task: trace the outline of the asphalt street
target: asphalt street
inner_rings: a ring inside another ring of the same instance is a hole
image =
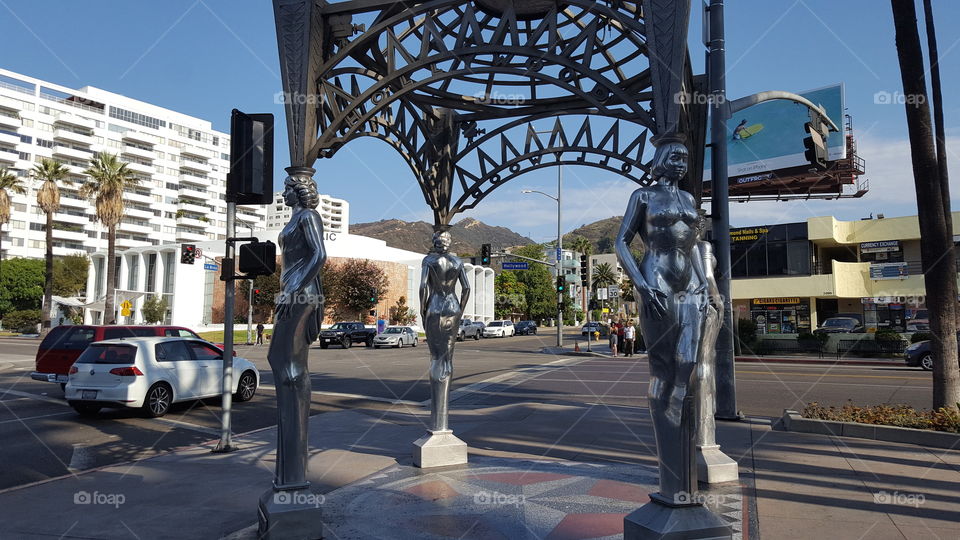
[[[34,340],[0,339],[0,437],[5,442],[0,449],[0,490],[92,468],[134,460],[218,438],[220,423],[219,398],[179,404],[163,419],[148,419],[131,410],[104,410],[98,418],[82,418],[66,405],[58,385],[30,380],[38,341]],[[611,358],[586,357],[558,358],[538,351],[555,343],[555,336],[546,332],[539,335],[460,342],[456,351],[453,389],[475,402],[495,404],[523,401],[560,401],[645,407],[648,378],[646,356]],[[906,403],[918,407],[929,406],[931,374],[893,362],[888,366],[835,366],[768,363],[742,363],[737,366],[738,407],[747,415],[779,416],[784,408],[802,408],[808,401],[840,405],[850,398],[855,404]],[[429,398],[428,366],[430,357],[424,342],[417,347],[373,350],[364,347],[312,349],[310,363],[314,387],[312,415],[361,405],[388,407],[391,401],[420,402]],[[262,385],[252,402],[234,404],[233,424],[235,434],[247,432],[275,424],[273,383],[264,347],[240,346],[237,354],[253,361],[261,371]]]

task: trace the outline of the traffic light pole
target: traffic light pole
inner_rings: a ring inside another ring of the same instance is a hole
[[[225,284],[224,325],[224,347],[222,369],[222,413],[221,438],[213,453],[219,453],[231,452],[236,449],[232,444],[232,428],[231,421],[233,377],[234,327],[235,283],[234,275],[235,253],[235,244],[233,240],[236,233],[236,202],[227,202],[226,233],[227,239],[223,264],[227,268],[223,268],[223,273],[229,276]]]
[[[558,237],[556,258],[557,256],[556,266],[558,279],[562,280],[565,279],[563,275],[562,260],[563,249],[561,228],[562,192],[562,165],[558,165],[558,190],[557,194],[558,214],[558,224],[557,231]],[[566,288],[564,285],[563,290],[558,291],[558,308],[557,331],[557,348],[563,348],[563,297],[566,292]]]

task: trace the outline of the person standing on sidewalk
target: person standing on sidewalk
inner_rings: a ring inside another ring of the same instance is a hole
[[[610,325],[609,331],[608,338],[612,356],[617,358],[617,351],[618,338],[616,330],[615,325]]]
[[[261,323],[258,323],[256,327],[257,336],[256,337],[256,345],[263,345],[263,339],[265,326]]]
[[[625,338],[624,334],[625,330],[625,324],[622,318],[617,324],[618,349],[621,353],[625,353]]]
[[[634,347],[635,335],[636,331],[633,320],[629,320],[628,324],[624,327],[624,353],[626,357],[632,356]]]

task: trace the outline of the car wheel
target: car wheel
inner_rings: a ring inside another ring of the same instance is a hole
[[[403,346],[403,340],[401,337],[400,340],[399,338],[395,347],[398,348],[402,348]]]
[[[95,416],[98,414],[102,407],[98,405],[87,403],[83,403],[73,402],[69,404],[80,416],[89,417]]]
[[[371,337],[366,340],[365,344],[368,348],[373,346],[373,338]]]
[[[246,402],[253,398],[257,388],[257,382],[255,374],[253,372],[248,370],[241,374],[238,384],[238,390],[234,397],[235,401],[240,402]]]
[[[476,341],[480,339],[480,334],[479,332],[473,335],[474,339]]]
[[[412,345],[415,347],[418,345],[418,337],[415,337],[415,338]]]
[[[932,354],[926,353],[920,358],[919,362],[919,366],[924,370],[928,371],[932,371],[933,367],[933,359]]]
[[[532,329],[531,332],[532,335],[536,335],[537,334],[537,330],[536,329]]]
[[[344,337],[341,342],[342,347],[345,349],[349,349],[352,345],[352,340],[348,337]]]
[[[65,393],[65,391],[66,383],[60,383],[61,391]]]
[[[165,383],[156,383],[148,390],[144,401],[143,408],[145,415],[150,418],[158,418],[164,416],[167,412],[172,402],[172,392],[170,387]]]
[[[326,349],[328,348],[328,344],[325,342],[321,342],[320,347],[322,349]]]

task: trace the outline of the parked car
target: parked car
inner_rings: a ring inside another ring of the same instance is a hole
[[[861,322],[857,318],[842,316],[836,316],[825,319],[820,327],[814,330],[814,333],[860,333],[864,332],[864,328]]]
[[[511,337],[515,335],[516,331],[513,322],[509,320],[500,320],[491,322],[483,329],[483,337]]]
[[[411,328],[406,326],[394,326],[387,328],[380,334],[375,337],[373,341],[373,347],[378,348],[386,346],[401,348],[405,345],[409,344],[416,347],[418,343],[418,333]]]
[[[931,344],[929,340],[925,340],[909,345],[904,352],[904,359],[907,366],[916,367],[921,367],[923,370],[932,371],[934,358],[932,354]],[[957,337],[960,341],[960,332],[958,332]]]
[[[353,343],[363,343],[368,347],[372,347],[377,333],[376,328],[367,328],[362,322],[337,322],[329,328],[321,331],[319,338],[320,346],[323,350],[332,344],[339,345],[346,349],[351,347]]]
[[[599,331],[601,336],[605,336],[609,334],[609,330],[607,326],[596,321],[590,321],[585,324],[581,329],[581,334],[584,338],[595,332]]]
[[[221,395],[223,350],[201,339],[174,337],[140,337],[125,339],[115,339],[96,342],[87,347],[70,368],[65,393],[68,403],[81,415],[94,415],[105,407],[140,408],[147,417],[160,417],[167,413],[172,403]],[[238,356],[234,361],[234,400],[242,402],[252,400],[260,381],[258,369],[249,361]]]
[[[484,327],[483,323],[479,322],[475,322],[470,319],[461,319],[457,340],[462,341],[469,337],[475,340],[480,340]]]
[[[70,368],[91,343],[110,339],[155,336],[169,336],[202,339],[194,332],[184,327],[159,325],[153,326],[80,325],[61,325],[52,328],[39,345],[35,361],[35,371],[31,373],[31,378],[40,381],[60,383],[62,390],[66,385]],[[222,345],[218,345],[222,350]]]
[[[522,321],[518,322],[515,326],[516,332],[519,335],[535,335],[538,328],[536,322],[531,320],[526,321]]]

